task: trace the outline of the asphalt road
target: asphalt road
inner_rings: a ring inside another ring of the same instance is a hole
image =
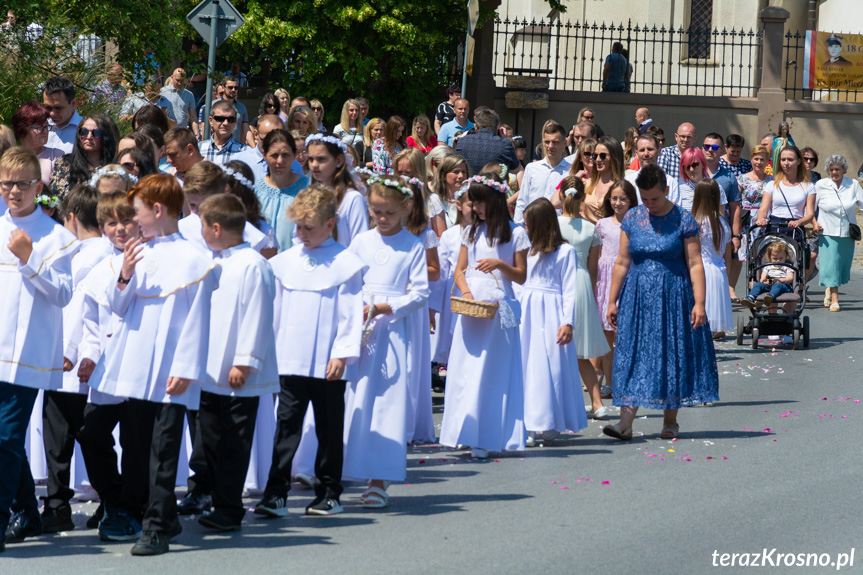
[[[635,424],[636,439],[625,443],[602,436],[597,421],[579,434],[565,436],[558,446],[502,455],[487,462],[472,461],[465,453],[433,446],[411,449],[407,484],[390,486],[391,507],[375,512],[359,508],[360,486],[349,487],[344,496],[345,514],[329,518],[306,518],[300,514],[312,497],[309,491],[291,491],[291,518],[267,521],[248,513],[242,533],[213,536],[193,520],[184,521],[184,533],[171,543],[171,554],[153,558],[130,557],[130,544],[101,544],[94,531],[81,528],[63,535],[41,537],[10,547],[0,558],[0,574],[193,573],[351,573],[635,573],[690,574],[716,570],[726,553],[768,553],[768,566],[782,553],[824,553],[825,567],[786,567],[781,556],[772,572],[836,572],[828,562],[856,560],[842,572],[863,572],[863,547],[860,446],[863,441],[863,394],[857,362],[863,364],[861,329],[863,290],[860,269],[854,269],[852,283],[842,291],[842,313],[830,313],[821,306],[822,291],[811,294],[811,348],[794,351],[778,342],[757,350],[736,346],[732,336],[717,344],[721,400],[713,407],[683,409],[680,414],[681,438],[673,442],[658,439],[662,412],[642,410]],[[95,504],[76,505],[76,521],[80,527]],[[722,572],[743,572],[749,568],[727,567]],[[443,402],[435,398],[438,421]]]

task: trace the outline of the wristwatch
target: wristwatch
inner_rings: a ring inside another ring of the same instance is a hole
[[[123,278],[122,273],[123,272],[121,272],[118,278],[117,283],[122,285],[126,285],[130,283],[131,279],[132,278],[128,279]]]
[[[733,239],[742,239],[743,235],[744,234],[740,233],[732,236]]]

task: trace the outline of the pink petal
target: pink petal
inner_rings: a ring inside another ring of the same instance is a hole
[[[610,481],[606,480],[604,481],[602,481],[602,485],[609,485],[610,483]]]
[[[551,483],[552,485],[556,485],[557,483],[556,481],[552,481]]]
[[[560,489],[565,490],[570,489],[566,486],[561,486]]]

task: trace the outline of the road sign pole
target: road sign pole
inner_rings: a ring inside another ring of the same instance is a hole
[[[209,139],[210,135],[210,124],[209,120],[212,102],[213,75],[215,71],[218,23],[220,16],[220,11],[219,0],[213,0],[211,8],[209,44],[208,65],[208,71],[206,87],[206,97],[204,121],[204,140]]]

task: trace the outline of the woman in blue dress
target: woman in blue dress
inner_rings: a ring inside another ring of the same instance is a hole
[[[613,405],[621,407],[620,422],[603,428],[603,434],[622,440],[632,439],[632,424],[639,407],[664,410],[664,420],[660,438],[673,440],[678,434],[677,412],[679,408],[718,400],[718,375],[713,344],[705,310],[705,277],[700,253],[699,228],[692,215],[668,200],[665,175],[659,166],[651,165],[642,169],[636,181],[643,204],[630,210],[623,219],[619,254],[614,268],[607,314],[608,321],[617,331],[613,371]]]

